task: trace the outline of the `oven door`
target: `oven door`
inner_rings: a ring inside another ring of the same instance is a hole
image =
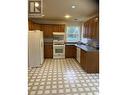
[[[63,58],[64,57],[65,59],[65,45],[53,45],[53,58]]]

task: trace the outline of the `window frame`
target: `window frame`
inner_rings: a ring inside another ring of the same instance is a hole
[[[81,37],[81,26],[79,25],[70,25],[66,26],[66,42],[76,42],[80,41]],[[67,28],[70,27],[78,27],[79,29],[79,33],[74,33],[78,35],[77,37],[79,36],[79,38],[77,38],[78,39],[73,41],[67,40],[68,36],[68,34],[74,34],[72,33],[68,33],[68,29]]]

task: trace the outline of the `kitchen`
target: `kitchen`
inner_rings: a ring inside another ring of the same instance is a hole
[[[127,83],[127,79],[126,75],[127,69],[127,41],[127,11],[126,13],[127,5],[127,0],[7,0],[1,0],[0,13],[1,11],[0,20],[1,25],[0,30],[1,30],[0,39],[0,77],[0,95],[127,95],[126,87]],[[60,41],[63,36],[60,36],[60,40],[54,40],[59,38],[60,34],[65,36],[64,43]],[[94,1],[93,3],[89,1]]]
[[[32,10],[32,12],[29,12],[28,24],[29,34],[29,44],[28,48],[29,52],[29,60],[28,64],[29,68],[28,73],[28,89],[29,95],[98,95],[99,79],[99,17],[98,4],[98,0],[93,0],[97,2],[95,2],[86,0],[85,1],[79,0],[71,0],[67,2],[68,1],[60,0],[44,0],[43,3],[43,14],[41,14],[42,9],[40,12],[41,16],[36,13],[37,9],[34,14]],[[31,6],[33,2],[34,2],[35,6],[35,10],[36,8],[41,8],[39,4],[42,4],[37,1],[31,1]],[[39,36],[39,40],[38,38],[35,42],[35,35]],[[55,11],[58,7],[59,10]],[[35,15],[33,15],[29,14],[31,13]],[[37,42],[40,41],[40,43]],[[57,6],[60,5],[62,6]],[[35,53],[38,52],[40,53]]]

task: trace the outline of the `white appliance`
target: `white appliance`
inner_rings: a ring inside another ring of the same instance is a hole
[[[64,42],[65,40],[65,33],[63,32],[53,32],[53,42]]]
[[[80,50],[81,52],[80,48],[77,47],[77,58],[76,58],[79,63],[80,63]]]
[[[43,36],[43,32],[39,30],[35,30],[33,31],[29,31],[28,34],[28,59],[29,57],[28,61],[28,65],[30,68],[33,67],[38,67],[43,63],[44,59],[44,47]]]
[[[65,42],[64,38],[65,40],[65,35],[64,37],[65,33],[61,32],[53,32],[53,58],[65,58],[65,45],[64,40]]]
[[[54,44],[53,47],[53,58],[65,58],[65,44],[61,44],[57,45],[59,44]]]
[[[60,35],[64,36],[66,34],[63,32],[53,32],[53,35]]]

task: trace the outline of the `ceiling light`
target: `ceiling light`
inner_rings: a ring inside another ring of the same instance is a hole
[[[70,18],[72,16],[68,15],[65,15],[65,18]]]
[[[35,7],[39,7],[39,3],[37,2],[35,2]]]
[[[42,17],[46,15],[42,14]]]
[[[75,4],[74,6],[73,4],[72,8],[76,8]]]

